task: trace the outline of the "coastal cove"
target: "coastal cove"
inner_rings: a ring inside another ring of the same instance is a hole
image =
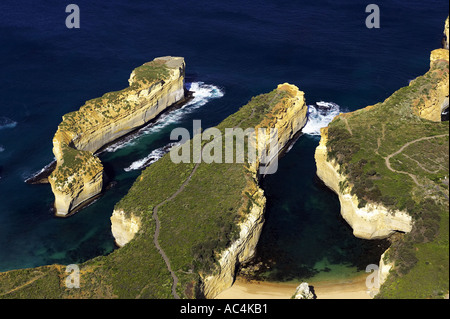
[[[2,54],[13,62],[3,65],[13,79],[5,85],[0,113],[0,272],[54,264],[64,265],[84,262],[95,257],[111,254],[117,250],[111,231],[111,216],[116,205],[126,194],[145,166],[155,163],[171,147],[170,132],[177,127],[191,128],[193,120],[201,119],[203,127],[215,126],[258,94],[269,92],[279,84],[289,81],[304,91],[314,130],[309,126],[280,160],[277,173],[262,179],[261,186],[267,199],[265,222],[256,251],[256,258],[242,269],[236,288],[245,286],[243,279],[250,270],[249,278],[286,283],[313,282],[322,287],[356,280],[361,289],[366,265],[378,263],[387,246],[385,240],[365,240],[354,237],[351,229],[341,216],[338,197],[316,176],[315,151],[320,139],[319,128],[331,114],[352,111],[383,100],[396,90],[427,71],[429,51],[439,46],[444,18],[448,5],[436,1],[426,15],[419,4],[408,9],[397,3],[386,5],[386,25],[374,39],[368,39],[368,29],[344,18],[363,10],[364,6],[349,3],[332,29],[323,11],[312,3],[299,5],[294,1],[286,8],[267,1],[260,12],[253,4],[240,4],[241,10],[237,13],[232,4],[215,3],[203,8],[179,4],[169,8],[167,4],[159,4],[152,22],[136,12],[149,12],[150,7],[144,4],[134,5],[123,3],[104,12],[105,17],[121,17],[121,24],[111,26],[114,32],[99,29],[94,15],[86,14],[86,25],[73,39],[78,45],[73,52],[61,38],[66,30],[59,29],[44,35],[36,28],[28,36],[7,19],[0,23],[14,31],[11,36],[1,32],[1,40],[9,44]],[[99,198],[68,218],[56,219],[51,210],[54,198],[49,185],[28,185],[25,180],[53,160],[51,141],[63,114],[76,110],[88,99],[123,88],[131,70],[147,61],[166,54],[184,56],[186,63],[186,87],[193,95],[183,107],[163,114],[154,123],[139,130],[133,139],[123,139],[104,148],[99,157],[112,184]],[[25,72],[30,80],[24,94],[17,91],[18,71]],[[146,43],[145,29],[160,30],[151,40],[162,44],[156,47]],[[158,22],[170,18],[173,24],[161,29]],[[94,13],[97,5],[85,3]],[[394,18],[390,9],[403,13]],[[13,4],[7,4],[8,10],[18,10]],[[266,10],[272,10],[274,16],[265,16]],[[21,60],[12,57],[23,51]],[[327,8],[332,12],[341,12],[336,8]],[[271,41],[267,41],[267,34],[273,35]],[[93,37],[100,41],[92,44]],[[33,50],[40,52],[31,57]]]

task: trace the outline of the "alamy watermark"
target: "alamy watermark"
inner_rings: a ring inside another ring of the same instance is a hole
[[[74,4],[70,4],[66,6],[65,12],[70,14],[66,17],[65,22],[65,24],[68,29],[79,28],[80,28],[80,9],[78,5]]]
[[[367,292],[372,298],[377,293],[380,287],[379,274],[379,266],[375,264],[368,264],[366,268],[366,273],[370,273],[366,278],[366,284]]]
[[[65,272],[70,274],[66,277],[65,282],[65,286],[70,289],[75,288],[80,288],[80,270],[78,265],[74,264],[71,264],[66,266],[66,268]]]
[[[370,13],[366,18],[365,23],[367,28],[371,29],[374,28],[380,28],[380,9],[378,5],[374,4],[369,4],[368,6],[367,4],[365,11],[366,13]]]
[[[186,128],[175,128],[171,133],[169,138],[173,141],[178,141],[179,146],[173,147],[170,151],[170,158],[175,163],[243,163],[247,162],[251,164],[255,163],[259,163],[259,172],[263,175],[276,173],[278,166],[278,156],[280,149],[278,135],[278,130],[275,128],[250,128],[244,129],[236,127],[234,128],[225,128],[223,132],[215,127],[209,128],[202,131],[200,120],[193,120],[193,138]]]

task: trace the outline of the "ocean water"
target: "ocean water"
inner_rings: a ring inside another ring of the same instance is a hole
[[[79,30],[65,28],[65,3],[60,1],[2,0],[0,4],[0,158],[0,271],[58,263],[67,264],[80,262],[115,249],[109,221],[115,203],[123,197],[143,167],[158,159],[168,149],[170,131],[177,126],[192,128],[192,119],[200,119],[204,128],[215,125],[246,103],[252,96],[270,91],[279,83],[290,82],[303,90],[310,109],[310,119],[304,134],[280,161],[277,174],[266,177],[263,183],[268,199],[267,219],[258,249],[258,259],[272,264],[268,277],[276,281],[315,275],[339,276],[362,268],[378,254],[378,243],[356,239],[340,217],[338,198],[316,179],[313,154],[319,140],[318,129],[339,112],[351,111],[380,101],[428,69],[429,52],[440,46],[444,22],[448,11],[448,1],[379,1],[381,29],[365,28],[365,1],[339,1],[166,1],[76,1],[81,13]],[[182,109],[161,117],[159,121],[142,129],[133,139],[114,144],[99,155],[114,185],[97,201],[69,218],[55,218],[51,211],[53,196],[49,185],[28,185],[24,181],[53,160],[52,139],[63,114],[78,109],[86,100],[126,87],[132,69],[156,57],[166,55],[184,56],[187,64],[187,81],[195,99]]]

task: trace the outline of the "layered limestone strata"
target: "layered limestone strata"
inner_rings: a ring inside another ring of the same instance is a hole
[[[141,218],[137,216],[133,215],[127,217],[123,210],[114,210],[110,220],[111,220],[111,230],[113,235],[115,239],[116,244],[120,247],[122,247],[130,241],[140,229],[141,225]]]
[[[277,104],[271,112],[271,116],[262,121],[256,128],[256,132],[261,129],[265,129],[266,131],[262,138],[257,136],[257,144],[264,145],[270,149],[259,158],[257,165],[261,174],[264,175],[266,171],[270,173],[276,171],[277,167],[277,163],[276,159],[294,137],[305,125],[307,121],[307,114],[308,108],[305,102],[304,96],[304,92],[299,90],[295,85],[285,83],[277,86],[277,91],[286,93],[288,97]],[[274,137],[271,131],[276,133],[277,147],[278,152],[273,150],[273,146],[271,142]]]
[[[202,290],[206,298],[211,299],[227,288],[231,287],[234,281],[236,272],[238,266],[251,260],[254,256],[256,248],[262,229],[265,220],[264,216],[266,204],[266,199],[263,191],[256,183],[254,187],[252,206],[244,221],[239,224],[240,231],[239,238],[232,243],[226,250],[221,253],[221,257],[219,261],[219,266],[214,274],[203,278]],[[257,173],[255,172],[255,178]]]
[[[82,203],[100,193],[103,187],[103,168],[101,163],[93,154],[105,145],[147,123],[170,106],[184,99],[184,86],[185,64],[183,57],[160,57],[137,68],[132,73],[129,79],[129,87],[123,90],[108,93],[99,98],[87,101],[79,110],[65,115],[53,139],[53,152],[56,158],[57,164],[49,179],[55,198],[56,215],[65,216]]]
[[[237,267],[249,261],[254,257],[255,251],[262,229],[264,222],[264,216],[266,200],[263,190],[258,185],[260,162],[257,161],[250,166],[255,181],[253,185],[248,186],[247,192],[252,195],[252,205],[250,211],[243,222],[239,224],[240,230],[239,238],[235,241],[224,251],[221,254],[217,271],[212,275],[203,278],[203,293],[208,298],[213,298],[233,284]],[[300,91],[296,86],[285,83],[277,86],[277,90],[286,92],[289,96],[276,105],[271,113],[275,116],[262,122],[258,127],[263,128],[275,128],[278,133],[278,147],[280,151],[286,148],[296,133],[306,124],[307,118],[307,107],[304,97],[304,92]],[[266,159],[264,163],[270,163],[274,159]],[[263,144],[270,147],[266,140]],[[265,137],[269,137],[268,133]]]
[[[449,18],[448,16],[445,22],[444,32],[443,47],[443,48],[449,50],[449,40],[450,42],[449,33]]]
[[[437,122],[441,121],[441,113],[449,107],[449,83],[447,79],[441,78],[436,84],[434,89],[429,91],[428,94],[424,95],[417,101],[417,105],[415,108],[415,113],[419,116],[426,119]],[[436,49],[431,52],[430,59],[430,68],[433,68],[434,64],[440,61],[449,61],[449,50],[445,49]],[[413,81],[409,84],[413,86]]]
[[[222,291],[228,288],[233,284],[237,267],[241,264],[248,262],[254,256],[256,247],[263,227],[266,202],[263,190],[257,185],[261,174],[260,168],[261,160],[257,160],[248,167],[253,177],[242,193],[251,195],[251,205],[243,220],[239,224],[239,237],[225,250],[220,254],[219,265],[213,275],[202,276],[202,291],[207,298],[213,298]],[[278,148],[279,152],[273,153],[271,158],[263,158],[262,162],[268,166],[273,163],[282,150],[286,148],[293,138],[307,122],[307,107],[304,97],[304,92],[300,91],[296,86],[285,83],[277,86],[277,92],[286,96],[274,106],[270,113],[271,116],[265,118],[256,128],[269,130],[274,128],[278,135]],[[123,246],[131,240],[140,229],[140,219],[133,215],[127,217],[122,210],[116,209],[111,218],[112,232],[119,246]],[[264,140],[258,135],[255,142],[270,147],[269,134],[263,134]]]
[[[338,195],[341,208],[341,215],[352,228],[354,236],[365,239],[378,239],[385,238],[397,231],[407,232],[411,231],[412,225],[412,219],[406,212],[398,211],[393,212],[381,205],[371,204],[370,203],[360,208],[358,206],[359,201],[355,195],[351,195],[351,189],[348,187],[341,189],[339,185],[343,185],[347,178],[339,173],[339,165],[334,161],[327,161],[327,149],[326,145],[328,136],[328,128],[326,127],[321,129],[321,140],[315,152],[315,158],[317,169],[317,175],[324,183]]]

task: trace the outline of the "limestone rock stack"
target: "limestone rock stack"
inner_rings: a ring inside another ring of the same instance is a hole
[[[184,99],[184,86],[185,64],[183,57],[171,57],[167,56],[155,59],[135,69],[132,73],[129,80],[129,87],[120,91],[107,93],[101,97],[86,102],[79,110],[65,115],[53,139],[53,152],[57,161],[57,166],[48,178],[55,196],[55,207],[57,216],[66,216],[78,206],[87,200],[99,194],[103,187],[103,166],[94,153],[107,144],[150,121],[170,106]]]

